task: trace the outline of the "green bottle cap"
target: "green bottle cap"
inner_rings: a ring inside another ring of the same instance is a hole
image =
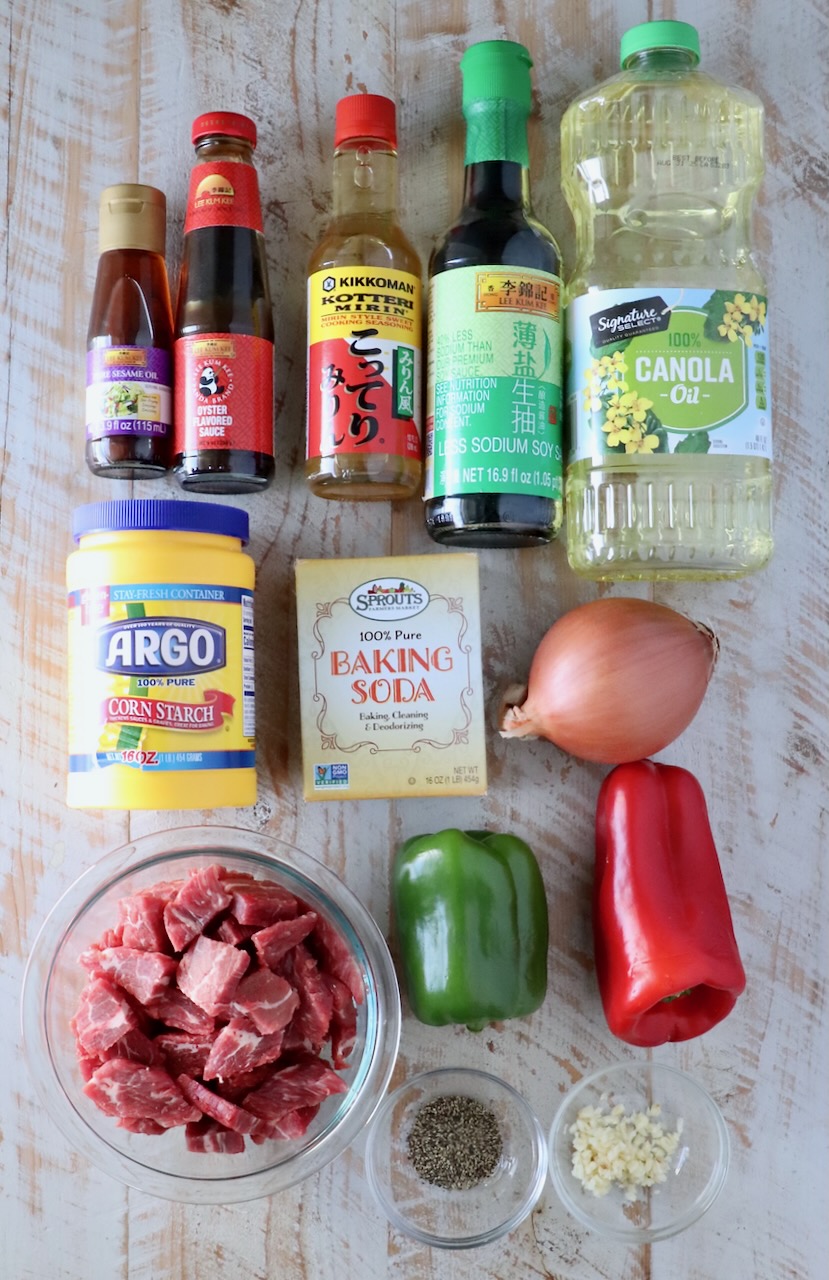
[[[507,100],[517,103],[529,113],[531,106],[531,92],[530,69],[533,64],[528,50],[518,43],[502,40],[492,40],[476,43],[468,48],[461,59],[460,67],[463,79],[463,105],[464,111],[473,103],[490,100]]]
[[[664,20],[643,23],[633,27],[624,34],[621,40],[620,59],[622,68],[625,69],[636,54],[643,51],[662,49],[677,49],[689,52],[693,58],[693,66],[700,62],[700,44],[698,32],[692,25],[683,22]]]

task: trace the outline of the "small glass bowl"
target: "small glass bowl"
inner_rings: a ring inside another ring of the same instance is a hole
[[[279,1192],[314,1174],[355,1140],[385,1095],[396,1059],[400,1030],[400,1004],[395,971],[383,936],[366,908],[333,872],[305,853],[267,835],[223,827],[201,827],[149,834],[108,854],[76,880],[48,915],[34,944],[24,978],[21,1010],[24,1048],[35,1095],[76,1150],[108,1174],[146,1193],[176,1201],[205,1204],[242,1202]],[[85,1095],[70,1023],[88,976],[77,957],[118,920],[118,900],[162,881],[186,877],[192,869],[214,863],[282,885],[333,925],[348,947],[362,974],[365,996],[358,1009],[356,1041],[347,1068],[340,1071],[348,1091],[326,1099],[302,1139],[247,1143],[243,1154],[188,1152],[182,1127],[158,1136],[137,1135],[120,1128]]]
[[[368,1183],[393,1226],[426,1245],[451,1249],[465,1249],[488,1244],[516,1228],[531,1211],[543,1191],[547,1170],[547,1151],[542,1126],[524,1098],[507,1083],[487,1073],[472,1069],[438,1069],[414,1076],[385,1100],[369,1129],[366,1152]],[[419,1109],[438,1097],[455,1095],[474,1098],[492,1111],[497,1121],[503,1144],[500,1158],[492,1173],[472,1189],[448,1190],[427,1182],[416,1172],[408,1153],[408,1136]]]
[[[631,1245],[650,1243],[668,1238],[686,1229],[708,1210],[723,1187],[727,1174],[730,1150],[728,1132],[720,1110],[705,1090],[686,1074],[676,1068],[652,1062],[628,1062],[589,1074],[565,1096],[553,1121],[549,1137],[550,1177],[564,1207],[584,1225],[605,1236]],[[598,1196],[585,1188],[572,1171],[573,1136],[570,1130],[582,1108],[590,1105],[606,1111],[619,1104],[629,1113],[645,1111],[655,1102],[661,1106],[658,1122],[670,1133],[682,1122],[679,1143],[670,1161],[666,1181],[640,1190],[636,1201],[627,1200],[625,1190],[614,1185],[606,1195]]]

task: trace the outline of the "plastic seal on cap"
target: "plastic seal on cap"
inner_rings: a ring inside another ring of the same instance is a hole
[[[116,249],[140,249],[164,255],[166,246],[166,196],[158,189],[144,184],[122,183],[109,186],[101,194],[99,208],[99,253]]]
[[[346,96],[337,102],[335,118],[335,148],[355,139],[373,139],[385,142],[396,151],[397,140],[396,131],[396,108],[393,100],[380,95],[359,93]]]
[[[636,54],[647,50],[664,49],[677,49],[687,51],[692,55],[694,65],[700,62],[700,44],[698,31],[690,24],[668,19],[637,24],[622,35],[620,51],[620,62],[623,69],[627,67],[630,61]]]
[[[460,67],[463,79],[463,107],[479,101],[497,99],[517,102],[529,112],[531,105],[531,89],[530,70],[533,64],[528,50],[523,45],[510,41],[494,40],[479,42],[469,47],[461,58]]]
[[[73,537],[76,543],[85,535],[109,532],[176,531],[220,535],[237,538],[245,545],[249,540],[249,519],[246,511],[221,504],[201,502],[191,502],[169,499],[122,499],[87,504],[74,509],[72,527]]]
[[[194,145],[207,136],[216,135],[238,138],[248,142],[255,149],[257,141],[257,125],[247,116],[232,112],[211,112],[200,115],[194,120],[192,128],[192,141]]]

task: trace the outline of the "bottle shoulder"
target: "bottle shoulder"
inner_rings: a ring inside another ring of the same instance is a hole
[[[718,80],[698,68],[648,71],[636,70],[623,70],[592,87],[571,102],[562,116],[562,133],[565,134],[574,117],[605,113],[622,103],[629,108],[633,102],[667,94],[678,95],[691,100],[730,101],[761,113],[764,109],[762,100],[750,90]]]
[[[537,269],[559,276],[561,268],[560,250],[552,234],[532,213],[523,210],[483,209],[467,207],[434,250],[430,262],[430,275],[465,266],[504,265]]]
[[[422,277],[422,264],[419,254],[399,224],[385,220],[376,225],[364,219],[340,218],[330,223],[309,257],[308,275],[327,268],[357,266],[393,269],[410,273],[418,278]]]

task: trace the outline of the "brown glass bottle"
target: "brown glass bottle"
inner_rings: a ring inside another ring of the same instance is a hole
[[[421,262],[397,220],[397,162],[395,104],[379,95],[352,94],[337,103],[333,184],[333,217],[309,261],[309,321],[306,479],[314,495],[326,498],[367,501],[409,498],[420,491],[422,470],[421,417]],[[338,325],[327,319],[335,296]]]
[[[192,129],[197,158],[191,178],[175,324],[176,397],[174,467],[184,489],[218,493],[255,492],[268,486],[273,475],[273,354],[274,330],[258,186],[252,158],[257,128],[247,117],[233,113],[212,113],[197,118]]]
[[[100,204],[100,254],[87,337],[86,462],[95,474],[114,479],[162,476],[171,463],[172,409],[172,312],[165,258],[166,201],[162,191],[140,184],[118,184],[103,191]]]

